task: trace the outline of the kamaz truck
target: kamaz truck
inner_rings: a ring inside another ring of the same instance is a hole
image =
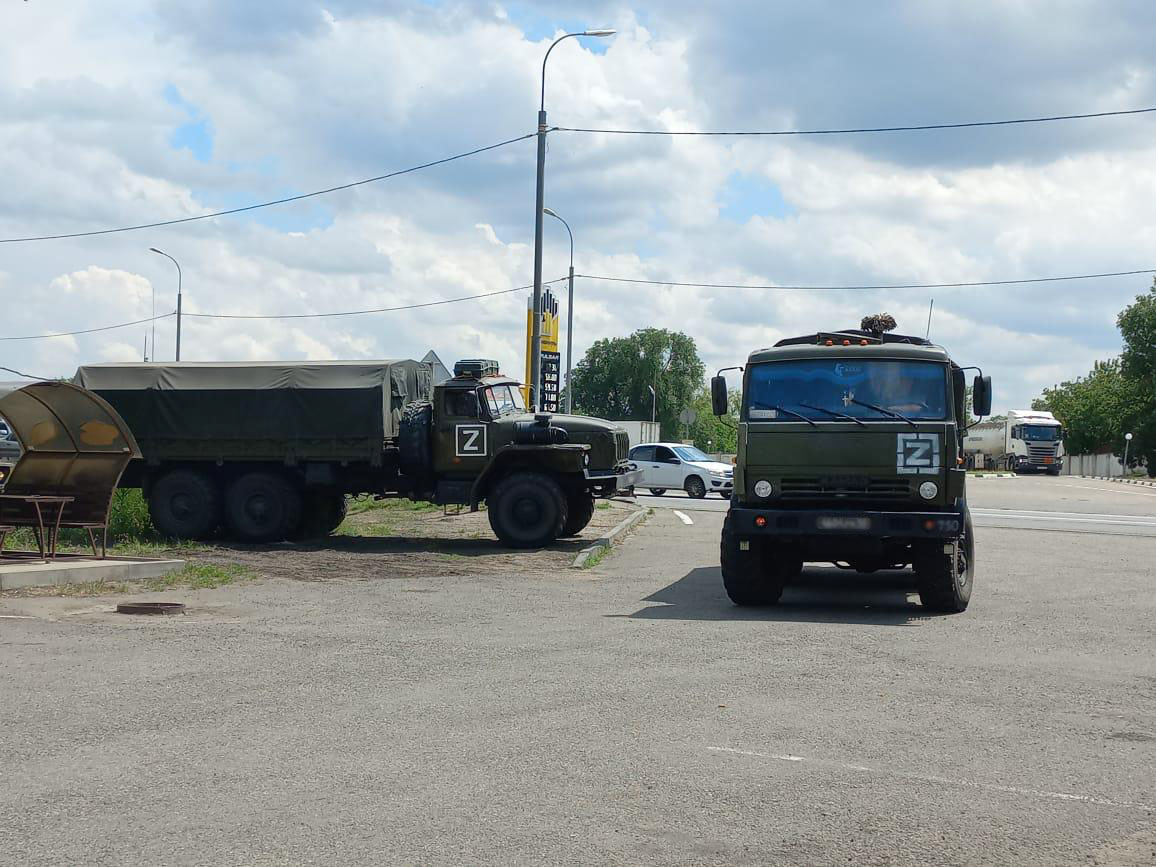
[[[127,468],[121,486],[142,488],[157,531],[171,538],[200,539],[220,532],[243,541],[260,542],[328,534],[342,522],[347,495],[367,494],[465,506],[475,511],[485,504],[493,532],[510,547],[539,547],[581,531],[592,518],[595,498],[631,490],[640,474],[627,463],[627,433],[602,419],[529,413],[523,405],[519,382],[502,375],[495,361],[472,359],[457,363],[452,378],[433,387],[428,363],[409,361],[92,364],[78,369],[74,382],[101,395],[119,412],[134,433],[144,457]]]
[[[965,406],[966,373],[943,348],[921,338],[888,333],[870,316],[859,329],[823,332],[782,340],[771,347],[751,353],[744,368],[734,488],[721,539],[721,572],[726,591],[735,605],[773,605],[807,562],[829,563],[861,573],[913,566],[923,608],[939,612],[962,612],[971,598],[975,569],[974,539],[966,496],[962,441],[970,417]],[[982,417],[990,412],[991,382],[980,373],[973,381],[974,414]],[[722,370],[711,381],[712,407],[719,416],[727,413],[727,383]]]
[[[1045,473],[1058,476],[1063,469],[1064,453],[1062,424],[1050,412],[1033,410],[1010,410],[1003,421],[994,421],[973,425],[968,431],[964,441],[965,457],[974,460],[976,455],[982,455],[984,465],[1019,473]]]

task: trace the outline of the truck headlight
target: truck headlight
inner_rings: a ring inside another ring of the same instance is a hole
[[[930,481],[926,481],[919,486],[919,493],[922,498],[926,500],[933,500],[937,495],[939,490],[937,483]]]
[[[763,498],[770,497],[773,492],[773,484],[767,480],[757,480],[754,486],[754,492],[758,497]]]

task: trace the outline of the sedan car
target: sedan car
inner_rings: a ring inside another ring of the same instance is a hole
[[[732,465],[716,461],[695,447],[678,443],[654,443],[639,445],[630,450],[629,459],[643,473],[637,487],[648,488],[653,495],[660,496],[668,490],[681,489],[693,498],[703,498],[711,491],[729,500],[732,491],[734,469]]]

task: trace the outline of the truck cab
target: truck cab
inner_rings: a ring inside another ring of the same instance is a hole
[[[974,549],[962,461],[962,439],[968,423],[965,374],[943,348],[923,339],[861,328],[819,333],[779,341],[775,346],[751,353],[745,366],[733,495],[721,541],[722,574],[729,596],[738,605],[773,604],[806,562],[829,562],[861,573],[914,566],[924,607],[941,611],[962,612],[969,602],[974,568]],[[990,413],[990,380],[980,375],[973,382],[976,415]],[[712,402],[717,415],[726,413],[726,380],[720,374],[712,380]]]

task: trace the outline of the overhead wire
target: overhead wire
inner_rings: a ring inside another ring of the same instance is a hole
[[[14,336],[0,336],[0,341],[17,341],[46,339],[58,337],[75,336],[108,331],[157,321],[175,316],[175,311],[168,313],[133,321],[98,327],[73,331],[48,333],[36,335]]]
[[[29,242],[98,236],[175,225],[251,211],[326,195],[336,192],[386,180],[455,161],[499,148],[534,137],[535,132],[392,172],[310,192],[245,206],[186,217],[127,226],[79,232],[9,238],[0,238],[0,244]]]
[[[922,131],[1031,124],[1143,114],[1156,112],[1156,107],[1089,113],[981,121],[873,127],[796,130],[730,130],[714,131],[595,128],[556,126],[555,130],[562,132],[596,133],[624,135],[673,136],[812,136]]]

